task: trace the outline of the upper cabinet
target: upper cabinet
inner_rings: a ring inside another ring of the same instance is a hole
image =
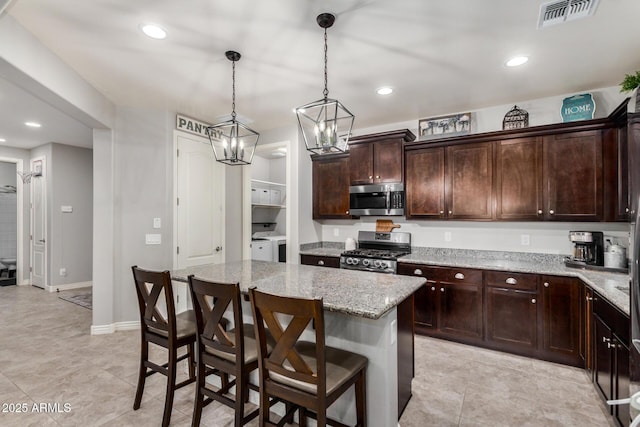
[[[544,136],[543,141],[544,164],[543,166],[545,202],[544,215],[547,220],[572,221],[599,221],[603,219],[603,168],[602,131],[596,131],[573,132]]]
[[[347,219],[351,218],[349,211],[349,188],[348,184],[349,170],[349,156],[345,154],[338,154],[336,155],[318,155],[312,156],[313,215],[313,219]]]
[[[415,135],[408,130],[381,133],[351,138],[349,142],[349,155],[350,181],[351,185],[359,185],[393,183],[403,182],[403,142],[415,140]]]
[[[525,129],[464,136],[405,145],[405,164],[406,218],[479,220],[556,221],[623,221],[628,219],[630,210],[629,202],[626,127],[606,119],[536,127]]]

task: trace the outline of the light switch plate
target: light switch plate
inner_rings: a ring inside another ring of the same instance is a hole
[[[161,243],[161,234],[146,234],[145,237],[145,244],[150,245],[160,245]]]
[[[72,206],[64,205],[60,207],[61,212],[66,213],[71,213],[73,212],[73,208]]]
[[[160,229],[161,227],[161,218],[154,218],[153,221],[153,228],[156,229]]]

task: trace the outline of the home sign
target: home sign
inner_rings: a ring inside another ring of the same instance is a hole
[[[591,93],[572,96],[564,99],[562,104],[561,113],[563,122],[569,122],[593,119],[596,107],[595,102]]]

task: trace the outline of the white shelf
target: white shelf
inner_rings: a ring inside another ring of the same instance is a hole
[[[287,207],[285,205],[271,204],[260,204],[254,203],[253,202],[252,207],[269,208],[280,208],[282,209]]]
[[[261,180],[253,179],[251,179],[252,184],[253,183],[257,183],[274,186],[286,187],[286,184],[284,184],[273,182]]]

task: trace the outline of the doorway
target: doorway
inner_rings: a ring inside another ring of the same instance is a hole
[[[4,159],[0,161],[0,286],[17,285],[17,270],[19,232],[18,225],[18,189],[23,190],[18,186],[17,171],[17,160]]]
[[[225,212],[224,208],[225,192],[225,182],[224,165],[216,161],[208,140],[197,136],[175,131],[174,138],[176,147],[175,176],[176,201],[174,215],[174,239],[176,246],[174,254],[174,268],[179,268],[212,263],[220,263],[224,261],[225,235]]]

